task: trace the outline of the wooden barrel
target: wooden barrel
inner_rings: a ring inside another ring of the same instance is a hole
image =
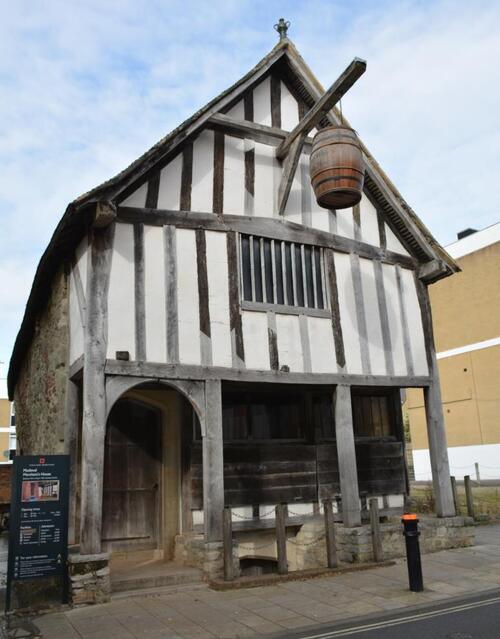
[[[319,207],[330,209],[341,209],[350,207],[360,202],[364,181],[364,163],[360,144],[355,131],[350,128],[341,126],[332,126],[320,130],[314,138],[310,160],[310,177]]]

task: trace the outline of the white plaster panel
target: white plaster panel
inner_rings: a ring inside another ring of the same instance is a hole
[[[305,175],[302,188],[309,190],[309,196],[308,201],[310,202],[311,214],[311,227],[322,231],[329,232],[330,230],[329,216],[331,215],[329,210],[321,207],[317,204],[316,198],[310,179],[310,155],[306,154],[301,154],[301,165],[303,165],[305,169]]]
[[[388,225],[385,222],[385,227],[386,243],[387,249],[394,252],[408,256],[409,252],[405,249],[403,245]]]
[[[385,293],[390,335],[394,364],[394,371],[396,375],[407,375],[407,368],[404,347],[402,324],[395,266],[386,264],[382,264],[383,280]]]
[[[333,335],[331,319],[325,318],[313,317],[309,316],[307,319],[310,343],[311,359],[311,368],[313,373],[334,373],[338,372]]]
[[[191,210],[198,212],[211,212],[213,209],[213,174],[214,152],[214,138],[213,131],[205,129],[193,143],[193,160],[192,181],[191,204]]]
[[[176,210],[180,210],[180,195],[181,185],[182,163],[182,154],[179,154],[168,164],[163,168],[160,174],[160,180],[158,198],[158,209]]]
[[[165,307],[166,303],[165,296],[165,264],[163,228],[144,225],[145,289],[145,318],[146,340],[146,360],[156,362],[166,362],[166,316]]]
[[[288,365],[291,372],[303,372],[304,367],[300,331],[299,317],[295,315],[276,314],[277,339],[278,349],[279,366]]]
[[[386,367],[380,315],[379,310],[374,268],[372,260],[364,259],[359,259],[366,319],[368,347],[372,374],[379,375],[383,375],[388,374]]]
[[[360,204],[360,214],[361,236],[362,241],[375,246],[380,246],[380,239],[378,225],[377,211],[367,196],[363,192]]]
[[[293,130],[299,121],[298,102],[290,92],[285,84],[281,80],[281,128],[287,131]]]
[[[88,241],[86,236],[80,243],[76,249],[75,256],[76,264],[79,270],[81,280],[84,293],[86,291],[87,273],[88,246]]]
[[[129,351],[131,361],[135,359],[135,328],[134,261],[134,244],[133,225],[117,223],[115,230],[108,296],[108,342],[107,357],[114,360],[116,351]]]
[[[348,373],[353,374],[362,374],[362,366],[359,334],[357,320],[355,299],[350,256],[346,254],[334,253],[335,266],[337,277],[337,285],[340,311],[340,315],[346,360],[346,368]]]
[[[79,267],[75,265],[72,270],[70,279],[69,302],[69,315],[70,337],[69,355],[70,363],[73,363],[76,359],[82,355],[83,351],[84,333],[76,289],[74,271]]]
[[[197,257],[195,232],[188,229],[176,229],[177,262],[177,285],[178,307],[179,355],[180,362],[188,364],[200,364],[200,339],[199,308],[197,266]]]
[[[340,209],[336,211],[337,227],[337,234],[354,240],[354,221],[352,208],[348,208],[346,209]]]
[[[223,203],[224,213],[233,214],[244,214],[245,188],[245,141],[239,138],[225,135],[224,172],[224,188]]]
[[[209,295],[209,306],[213,365],[232,367],[231,337],[230,332],[229,311],[228,270],[227,256],[226,233],[211,231],[206,231],[207,267]]]
[[[247,311],[242,311],[242,323],[244,343],[245,359],[245,364],[248,369],[270,370],[270,365],[268,338],[268,322],[266,313]]]
[[[255,172],[254,195],[254,216],[273,217],[274,213],[274,147],[255,142]]]
[[[270,77],[269,76],[253,89],[254,113],[254,122],[260,124],[271,126],[272,122],[271,115]]]
[[[427,361],[425,341],[420,309],[413,272],[411,270],[402,268],[401,272],[403,287],[403,297],[405,306],[409,332],[411,349],[413,358],[414,372],[417,375],[427,375],[429,371]]]
[[[235,119],[242,120],[244,120],[244,102],[245,101],[241,100],[235,104],[227,113],[226,115]]]
[[[136,207],[140,208],[145,207],[146,197],[148,185],[147,182],[143,184],[123,201],[119,204],[122,206],[132,207]]]

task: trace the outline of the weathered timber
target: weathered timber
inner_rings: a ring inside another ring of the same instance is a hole
[[[140,222],[134,225],[134,290],[135,312],[135,359],[141,361],[146,360],[146,331],[145,308],[145,265],[144,242],[144,226]]]
[[[418,278],[427,284],[432,283],[439,279],[446,273],[447,269],[446,265],[443,260],[435,259],[423,264],[419,268],[417,272]]]
[[[320,122],[320,121],[332,108],[366,70],[366,62],[356,57],[327,91],[318,100],[299,123],[281,144],[276,151],[276,155],[278,159],[282,159],[286,156],[295,140],[300,136],[306,134]]]
[[[414,367],[410,336],[409,325],[407,314],[407,306],[404,297],[404,287],[400,265],[396,265],[396,277],[398,292],[400,313],[404,350],[407,370],[410,375],[414,375]]]
[[[212,114],[208,124],[215,129],[220,129],[238,137],[251,139],[251,140],[272,146],[276,146],[287,137],[288,132],[282,129],[270,126],[259,124],[246,120],[238,120],[229,116],[220,113]],[[309,152],[312,144],[312,138],[307,137],[304,144],[304,152]]]
[[[351,390],[349,386],[339,384],[335,390],[334,397],[335,429],[337,441],[337,446],[342,502],[342,511],[344,526],[352,527],[361,525],[361,512],[360,508],[356,458],[352,417]]]
[[[301,345],[302,349],[303,363],[304,373],[311,373],[312,371],[311,351],[310,340],[307,316],[304,314],[299,314],[299,322]]]
[[[456,478],[455,476],[450,476],[450,480],[452,489],[454,508],[455,508],[455,512],[458,516],[460,514],[459,507],[458,496]]]
[[[253,122],[254,118],[254,106],[253,93],[252,89],[245,92],[243,99],[244,107],[244,118],[246,121]]]
[[[244,368],[244,363],[245,359],[243,337],[242,322],[240,310],[240,296],[238,282],[238,275],[239,271],[236,233],[231,231],[227,233],[228,282],[229,290],[229,303],[230,325],[231,337],[232,359],[233,367],[238,368]]]
[[[222,405],[221,384],[220,380],[206,380],[205,385],[206,406],[205,411],[205,433],[202,438],[203,456],[203,502],[205,537],[206,542],[222,541],[223,535],[223,528],[222,515],[224,507],[224,482],[223,459],[222,412]]]
[[[159,189],[160,183],[160,171],[158,170],[152,174],[147,184],[146,200],[145,202],[146,208],[157,208],[158,204]]]
[[[184,146],[182,157],[181,185],[180,198],[180,209],[187,211],[191,209],[192,172],[193,166],[193,144],[190,142]]]
[[[167,225],[164,228],[165,279],[165,299],[166,333],[167,359],[169,363],[176,364],[179,360],[178,312],[177,281],[177,259],[176,230],[175,226]]]
[[[278,569],[278,574],[288,574],[288,567],[286,542],[286,519],[287,515],[286,506],[283,504],[278,504],[275,509],[276,538]]]
[[[389,375],[394,375],[394,363],[391,337],[390,332],[387,302],[383,277],[382,266],[380,260],[374,260],[373,262],[379,312],[381,325],[382,338],[384,350],[384,356],[386,368]]]
[[[210,321],[208,280],[205,231],[197,229],[196,234],[197,266],[198,296],[199,298],[199,317],[200,333],[201,361],[203,366],[210,366],[212,362],[211,327]]]
[[[86,329],[84,339],[83,400],[81,496],[81,517],[80,546],[82,554],[97,554],[101,549],[102,509],[104,458],[104,446],[106,427],[105,369],[107,344],[107,306],[110,270],[113,247],[114,224],[101,230],[95,230],[91,237],[88,265],[86,298],[87,302]]]
[[[270,79],[271,112],[271,122],[273,127],[277,128],[281,128],[281,81],[279,77],[273,74]]]
[[[283,169],[278,191],[278,215],[283,217],[285,210],[289,195],[300,157],[301,151],[306,136],[298,136],[294,141],[290,148],[290,150],[285,159],[283,165]]]
[[[155,226],[173,225],[179,228],[200,229],[223,231],[235,231],[251,235],[290,242],[302,243],[329,248],[345,253],[355,253],[368,259],[379,259],[382,263],[397,264],[412,269],[417,268],[418,262],[413,258],[377,247],[369,244],[319,230],[311,229],[299,224],[279,219],[266,218],[254,216],[224,215],[223,221],[212,213],[199,213],[187,211],[176,211],[156,209],[145,209],[130,207],[118,207],[118,217],[120,221],[133,223],[138,222]]]
[[[78,534],[76,517],[77,517],[78,486],[79,474],[79,463],[78,456],[80,432],[79,433],[80,414],[79,388],[69,377],[66,386],[65,424],[64,441],[64,452],[70,456],[70,465],[71,469],[70,478],[70,492],[69,505],[68,528],[68,543],[71,545],[76,543]]]
[[[416,287],[420,308],[425,340],[430,382],[424,389],[424,398],[426,417],[426,421],[434,491],[437,515],[443,517],[455,515],[447,448],[447,443],[437,362],[432,325],[432,316],[427,287],[415,276]]]
[[[385,221],[383,216],[377,207],[377,221],[380,247],[384,249],[387,247],[386,231],[385,226]],[[365,193],[366,195],[366,190]]]
[[[341,370],[345,367],[346,362],[341,322],[335,265],[333,251],[328,250],[324,252],[326,273],[326,285],[330,302],[332,321],[332,328],[334,340],[336,357],[337,364]]]
[[[224,566],[224,579],[231,582],[234,578],[233,549],[232,526],[232,513],[231,508],[225,507],[223,513],[223,544]]]
[[[95,206],[93,225],[96,228],[104,228],[108,226],[114,222],[116,218],[116,206],[113,201],[105,200],[101,200],[96,203]]]
[[[332,503],[330,499],[328,499],[323,502],[324,509],[325,531],[327,558],[327,568],[336,568],[338,565],[338,558],[336,545],[334,517],[333,512]]]
[[[371,364],[368,341],[367,320],[363,291],[359,257],[355,254],[350,255],[351,270],[353,283],[355,304],[357,324],[359,339],[362,368],[364,374],[371,374]]]
[[[214,136],[214,159],[213,182],[213,211],[216,215],[221,216],[223,212],[224,180],[224,160],[225,138],[224,133],[220,131],[215,131]]]
[[[80,319],[83,328],[85,328],[86,303],[84,290],[80,272],[79,267],[74,257],[73,256],[71,272],[75,286],[75,289],[79,311]]]
[[[215,380],[280,383],[295,384],[347,384],[361,386],[425,387],[430,383],[429,376],[387,376],[365,375],[352,375],[341,373],[304,373],[264,370],[236,370],[232,368],[216,367],[207,367],[184,364],[166,364],[151,362],[129,362],[109,359],[106,363],[106,374],[111,375],[124,375],[139,376],[163,380]]]
[[[475,518],[473,496],[471,479],[469,475],[465,475],[464,478],[464,484],[466,500],[467,510],[467,515],[470,517]]]
[[[370,518],[373,555],[373,560],[376,562],[382,562],[384,558],[382,545],[382,541],[380,525],[380,518],[378,504],[378,498],[374,497],[369,500]]]
[[[69,367],[68,374],[68,378],[74,381],[81,378],[82,376],[84,364],[84,356],[82,353]]]
[[[268,312],[281,313],[289,315],[307,316],[328,318],[332,317],[330,311],[323,309],[310,308],[280,304],[246,301],[248,300],[241,300],[241,306],[242,310],[247,310],[263,312]]]
[[[255,180],[255,148],[249,148],[245,150],[244,160],[245,164],[245,198],[244,207],[245,215],[252,215],[254,211]]]

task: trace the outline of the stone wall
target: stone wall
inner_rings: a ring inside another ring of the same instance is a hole
[[[111,589],[109,562],[109,555],[105,553],[97,555],[69,555],[70,602],[75,606],[109,602]]]
[[[67,278],[62,267],[54,278],[50,297],[45,308],[37,320],[32,341],[22,365],[15,389],[16,423],[18,446],[23,454],[55,454],[63,452],[63,437],[65,422],[65,402],[69,337],[68,314],[68,293]]]

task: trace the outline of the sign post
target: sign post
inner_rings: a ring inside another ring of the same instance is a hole
[[[59,578],[61,582],[61,603],[68,603],[68,580],[67,565],[68,541],[69,464],[69,455],[44,455],[40,456],[15,456],[13,463],[10,526],[5,612],[9,613],[11,606],[12,584],[16,581],[26,581],[42,578]]]

